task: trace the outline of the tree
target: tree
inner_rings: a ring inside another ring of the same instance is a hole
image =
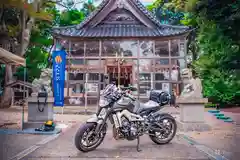
[[[175,2],[161,0],[157,0],[151,5],[147,6],[148,10],[153,11],[156,16],[161,23],[164,24],[181,25],[182,25],[181,20],[183,20],[184,16],[185,13],[177,7],[175,6],[177,5],[173,5],[174,3]]]
[[[203,85],[203,90],[204,96],[208,97],[212,101],[222,104],[230,104],[239,103],[240,92],[240,88],[239,86],[240,82],[239,63],[240,56],[239,43],[239,30],[238,30],[240,19],[239,12],[240,14],[240,5],[239,1],[226,1],[222,0],[218,1],[214,0],[188,0],[185,4],[185,9],[189,12],[195,17],[196,21],[196,27],[198,28],[195,40],[197,45],[199,58],[193,63],[193,67],[197,74],[202,79]]]
[[[84,20],[88,15],[96,9],[92,1],[88,1],[83,3],[83,7],[79,10],[74,7],[76,6],[71,3],[69,4],[70,5],[66,4],[66,9],[61,13],[59,25],[62,26],[68,26],[73,25],[80,24],[80,22]]]
[[[226,1],[205,0],[201,1],[197,1],[193,7],[192,10],[196,16],[197,14],[199,29],[198,40],[200,51],[202,54],[199,59],[194,65],[196,70],[199,75],[203,80],[204,90],[204,95],[213,99],[221,104],[228,104],[239,103],[240,93],[240,78],[239,67],[240,53],[239,46],[240,48],[239,39],[240,33],[238,28],[240,27],[240,5],[239,1]]]
[[[54,4],[47,7],[46,6],[46,10],[53,16],[54,20],[50,22],[39,20],[36,21],[35,26],[31,33],[30,43],[26,52],[25,59],[26,57],[27,71],[27,82],[31,82],[35,79],[40,77],[41,71],[42,68],[46,68],[50,66],[49,59],[51,55],[50,51],[52,50],[53,46],[53,39],[51,35],[51,28],[59,23],[59,20],[60,14],[55,5]],[[24,78],[24,67],[19,67],[15,75],[19,80],[23,80]]]
[[[83,8],[79,11],[83,12],[85,17],[86,17],[92,12],[96,9],[96,8],[93,3],[93,1],[90,1],[88,0],[88,2],[83,3]]]
[[[62,26],[68,26],[78,24],[85,18],[84,13],[76,9],[70,9],[72,10],[67,10],[63,11],[60,17],[60,20],[59,25]]]
[[[17,0],[5,0],[0,2],[0,19],[1,37],[0,42],[1,46],[9,51],[14,53],[20,56],[24,55],[29,43],[31,30],[34,28],[35,20],[40,18],[46,20],[51,20],[51,16],[45,12],[43,5],[45,1],[35,0],[29,3],[27,1]],[[0,103],[0,107],[4,108],[10,106],[12,94],[12,89],[4,87],[3,94],[1,97]],[[7,83],[13,79],[12,66],[8,65],[5,65],[4,83]]]
[[[65,6],[69,9],[65,10],[61,13],[56,9],[56,5],[54,4],[48,4],[45,10],[52,15],[54,21],[48,22],[41,20],[37,20],[35,24],[35,26],[31,33],[31,39],[25,56],[27,63],[27,78],[28,82],[32,82],[35,78],[39,78],[39,77],[41,73],[41,69],[46,67],[50,67],[51,62],[50,64],[51,54],[49,53],[52,49],[53,45],[53,39],[51,35],[50,31],[53,26],[66,26],[70,25],[79,24],[85,18],[84,13],[80,11],[69,6],[66,3]],[[20,67],[15,75],[18,79],[23,80],[24,76],[24,68]]]
[[[164,24],[177,25],[183,25],[188,26],[193,28],[197,28],[197,24],[195,20],[195,15],[190,12],[185,10],[187,3],[185,0],[155,0],[152,5],[147,6],[148,10],[153,11],[156,16],[160,22]],[[196,60],[198,56],[198,48],[196,44],[196,38],[197,30],[193,30],[189,35],[188,37],[187,46],[187,53],[192,56],[192,61]]]
[[[239,39],[240,33],[239,29],[240,25],[240,4],[239,0],[235,1],[218,0],[170,0],[166,1],[162,0],[156,0],[152,6],[149,9],[153,10],[158,7],[161,8],[160,11],[165,10],[165,12],[155,12],[159,18],[158,14],[166,16],[166,11],[169,10],[183,13],[184,15],[178,23],[190,26],[196,29],[188,36],[188,53],[191,54],[193,59],[192,66],[197,75],[202,79],[204,96],[208,97],[212,100],[219,103],[223,104],[240,103],[236,101],[240,98],[240,75],[239,71],[240,49]],[[171,20],[171,14],[167,15]]]

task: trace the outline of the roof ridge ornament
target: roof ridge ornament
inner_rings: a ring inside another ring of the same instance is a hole
[[[117,0],[117,8],[124,8],[124,0]]]

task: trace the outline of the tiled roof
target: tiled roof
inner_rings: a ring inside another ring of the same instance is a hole
[[[31,83],[18,80],[11,82],[6,85],[6,87],[13,87],[17,85],[24,86],[28,88],[33,88],[33,85]]]
[[[111,37],[150,37],[167,36],[176,35],[184,33],[188,31],[187,29],[183,28],[177,28],[165,27],[154,29],[152,29],[142,25],[126,24],[102,24],[104,25],[99,25],[93,28],[83,28],[79,30],[75,27],[66,27],[55,29],[53,33],[64,36],[77,37],[95,38],[100,37],[98,38]]]
[[[155,29],[149,28],[143,25],[131,24],[100,24],[94,27],[90,27],[84,26],[94,17],[107,5],[110,0],[103,0],[99,7],[82,22],[78,25],[69,26],[65,27],[58,27],[53,29],[53,34],[58,35],[73,37],[91,38],[95,38],[100,37],[98,38],[111,37],[151,37],[168,36],[172,36],[181,34],[185,33],[189,31],[189,28],[185,26],[177,26],[161,24],[153,14],[144,7],[142,3],[138,0],[131,0],[131,2],[157,26]]]

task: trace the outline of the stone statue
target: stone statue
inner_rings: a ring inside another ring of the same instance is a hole
[[[52,69],[51,69],[45,68],[47,69],[42,69],[42,71],[39,79],[34,79],[34,81],[32,83],[33,87],[35,88],[32,94],[32,96],[37,96],[38,92],[41,90],[42,86],[44,86],[48,94],[48,96],[53,96],[52,88],[51,84],[52,78]]]
[[[183,90],[180,96],[180,98],[203,98],[202,91],[202,86],[201,81],[200,79],[196,77],[196,78],[192,76],[192,72],[191,69],[187,69],[189,68],[185,69],[181,72],[181,76],[189,78],[188,79],[188,84],[185,85]]]

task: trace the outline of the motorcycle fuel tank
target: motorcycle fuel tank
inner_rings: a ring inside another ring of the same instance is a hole
[[[120,110],[126,109],[130,111],[131,112],[132,112],[134,108],[134,104],[133,106],[131,99],[126,97],[123,97],[119,99],[113,106],[113,108],[117,110],[118,109],[122,109]]]

